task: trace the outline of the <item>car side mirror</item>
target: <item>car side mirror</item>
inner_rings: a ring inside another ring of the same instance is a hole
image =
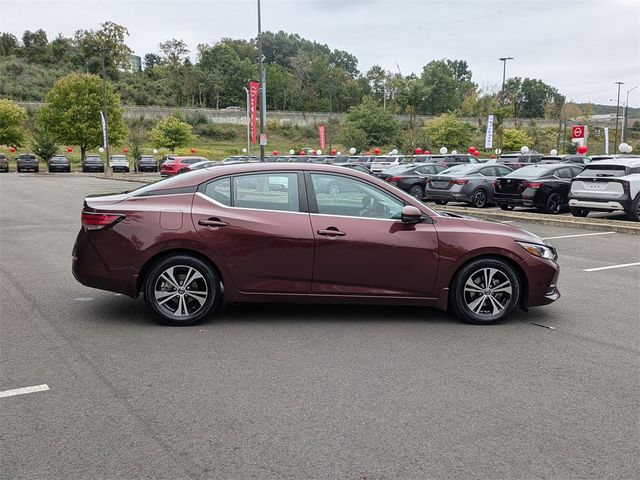
[[[414,224],[420,222],[422,215],[419,209],[411,205],[407,205],[402,208],[401,215],[401,219],[403,223]]]

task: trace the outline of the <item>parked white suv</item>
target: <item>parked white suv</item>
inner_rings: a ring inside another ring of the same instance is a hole
[[[124,155],[112,155],[109,161],[109,165],[112,169],[113,172],[119,172],[117,171],[129,173],[130,169],[128,158]]]
[[[396,166],[402,163],[404,159],[404,156],[397,155],[389,156],[379,156],[373,157],[370,167],[371,173],[378,174],[390,167]]]
[[[585,166],[584,170],[572,180],[569,195],[569,205],[571,212],[574,216],[583,217],[587,216],[590,211],[605,211],[609,212],[624,211],[635,221],[640,221],[640,156],[625,156],[611,159],[593,162]]]

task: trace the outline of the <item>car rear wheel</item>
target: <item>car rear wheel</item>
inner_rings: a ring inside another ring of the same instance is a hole
[[[472,205],[477,208],[482,208],[486,206],[488,198],[486,191],[481,188],[477,188],[472,194]]]
[[[502,204],[498,206],[500,207],[500,209],[505,211],[509,211],[514,210],[515,207],[512,205],[506,205]]]
[[[410,189],[408,193],[420,200],[424,197],[424,191],[420,185],[413,185]]]
[[[444,200],[435,200],[435,203],[438,205],[447,205],[448,201]]]
[[[161,323],[174,326],[184,326],[193,325],[202,320],[217,303],[219,298],[219,278],[212,268],[202,260],[188,255],[175,255],[161,260],[152,267],[146,278],[144,286],[144,295],[146,304]]]
[[[589,209],[577,207],[570,207],[570,211],[573,216],[576,217],[587,217],[590,211]]]
[[[544,209],[545,213],[556,214],[560,212],[563,203],[560,195],[556,193],[551,193],[548,198]]]
[[[491,324],[500,321],[516,308],[519,302],[521,293],[521,282],[515,270],[505,261],[494,258],[479,258],[464,266],[456,275],[453,281],[450,296],[450,303],[455,313],[466,322],[474,324]]]

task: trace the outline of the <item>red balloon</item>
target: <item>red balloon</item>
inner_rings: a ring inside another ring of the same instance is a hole
[[[129,148],[128,147],[124,147],[123,150],[123,151],[126,155],[129,151]]]
[[[272,155],[274,155],[274,156],[279,154],[278,150],[273,150]]]
[[[586,153],[588,149],[586,145],[580,145],[577,150],[578,153],[580,154],[584,154]]]
[[[429,150],[425,150],[424,153],[424,154],[429,155],[430,155],[431,152]]]
[[[299,153],[299,155],[304,155],[307,153],[303,150],[302,149]]]
[[[193,146],[191,149],[191,153],[195,153],[196,151],[196,150]]]
[[[331,149],[330,154],[332,155],[336,155],[337,151],[335,149]]]
[[[471,154],[473,154],[476,150],[477,149],[473,146],[470,146],[468,149],[468,153]]]
[[[476,150],[475,149],[473,153],[472,153],[475,158],[476,156],[476,158],[480,156],[480,152]]]
[[[365,155],[370,155],[370,151],[368,150],[366,150]]]
[[[73,151],[73,147],[69,146],[67,148],[67,152],[70,153],[74,152]]]
[[[15,153],[16,152],[16,148],[14,147],[10,147],[9,149],[11,153]]]
[[[416,148],[415,151],[416,154],[422,154],[423,152],[422,148]]]
[[[493,159],[497,158],[496,154],[491,154],[490,158]]]
[[[375,148],[374,150],[374,154],[377,155],[379,155],[381,151],[379,148]]]

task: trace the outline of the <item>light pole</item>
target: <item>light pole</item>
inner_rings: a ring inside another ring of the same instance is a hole
[[[500,57],[499,60],[503,62],[503,73],[501,93],[501,100],[502,106],[504,106],[505,100],[505,93],[504,88],[505,90],[506,74],[506,64],[508,60],[513,60],[513,57]],[[502,151],[503,142],[504,118],[501,123],[499,142],[499,149]]]
[[[615,134],[614,137],[614,149],[617,149],[618,143],[618,137],[619,111],[620,95],[620,91],[621,85],[625,83],[619,81],[614,83],[618,85],[617,99],[616,114]]]
[[[635,86],[633,87],[627,91],[626,96],[626,100],[623,113],[622,139],[622,143],[626,143],[627,137],[627,122],[628,116],[629,96],[630,92],[639,87]]]
[[[113,175],[112,169],[109,161],[110,157],[108,137],[108,125],[107,116],[108,106],[106,92],[106,79],[105,56],[104,51],[101,51],[102,86],[103,106],[103,117],[104,139],[106,159],[107,164],[105,170],[105,177],[112,177]]]
[[[260,161],[265,162],[265,146],[263,140],[265,122],[266,98],[266,93],[264,77],[262,44],[261,23],[261,11],[260,0],[257,0],[258,14],[258,46],[259,66],[260,88],[260,119],[259,123],[260,133]]]
[[[250,95],[249,91],[246,87],[242,87],[246,93],[246,105],[247,127],[247,154],[250,155]]]

